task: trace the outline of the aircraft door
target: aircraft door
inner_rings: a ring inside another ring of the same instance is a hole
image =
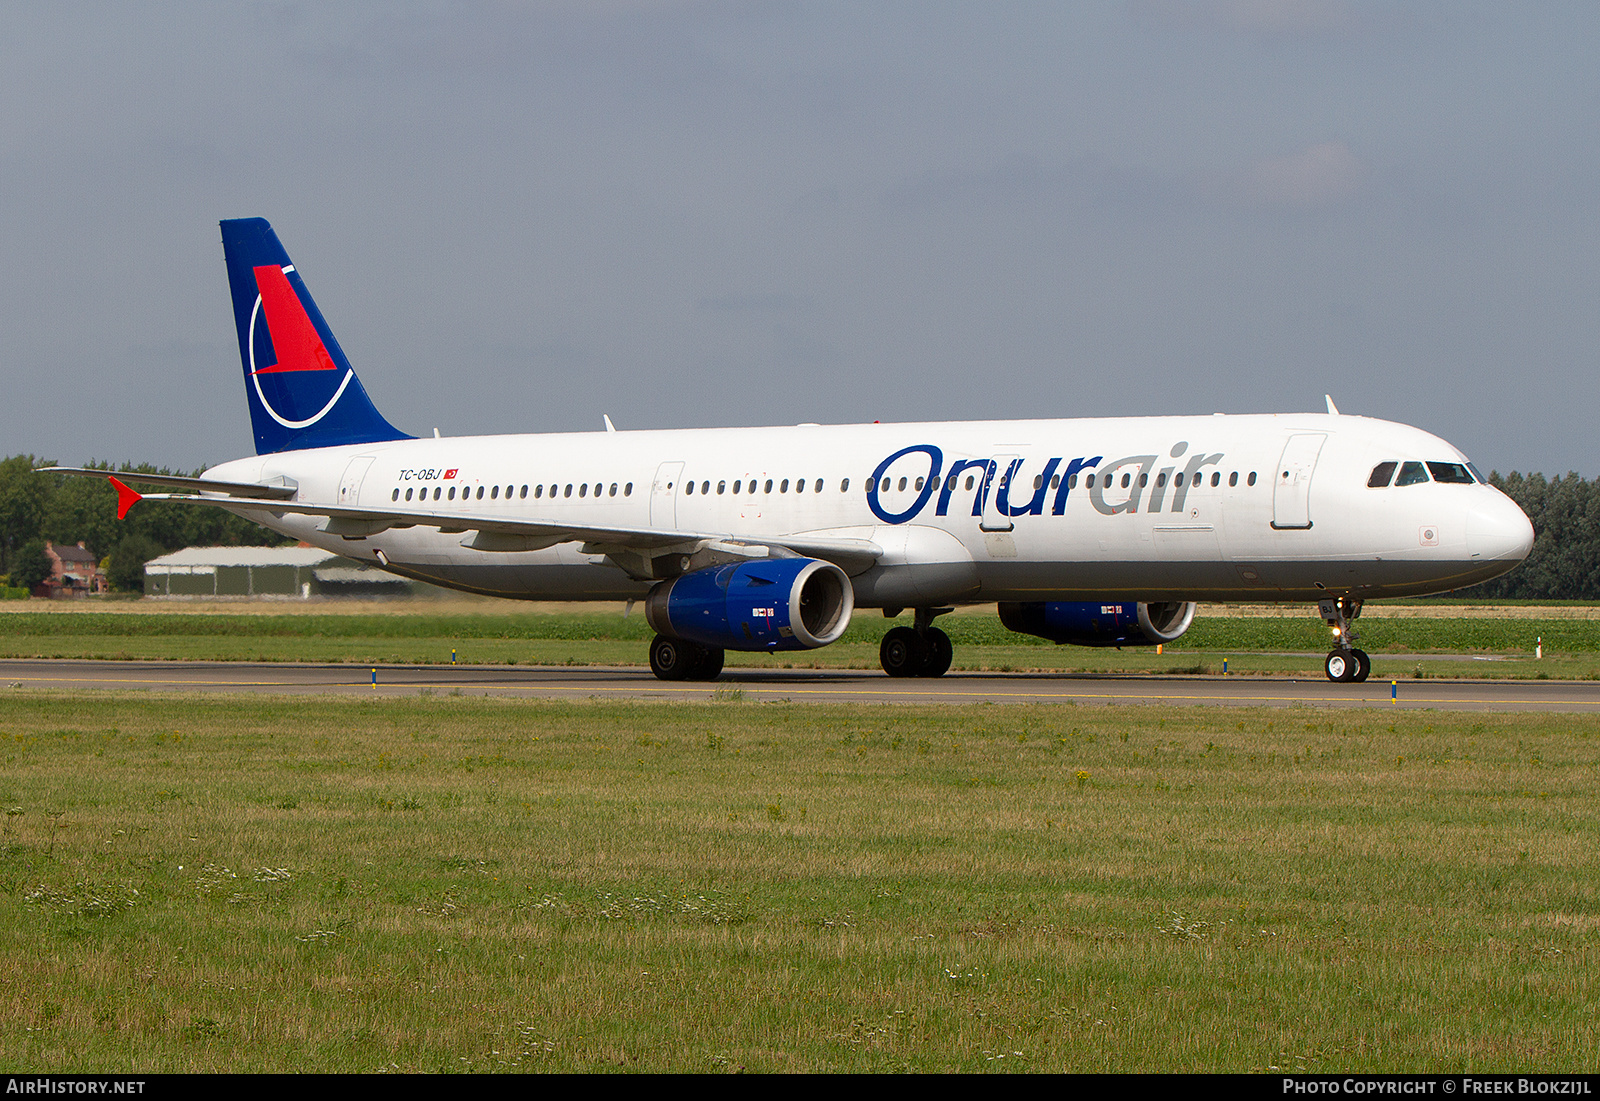
[[[676,506],[678,486],[681,481],[684,462],[662,462],[656,473],[651,492],[650,509],[650,523],[653,528],[677,529]]]
[[[351,460],[342,476],[338,493],[338,505],[353,506],[359,504],[359,489],[368,470],[374,461],[374,456],[360,456]]]
[[[1014,530],[1015,522],[1001,507],[1002,498],[1008,498],[1010,494],[1001,492],[1016,474],[1020,461],[1016,454],[994,455],[990,462],[985,487],[985,496],[979,530],[986,532],[1008,532]]]
[[[1317,460],[1327,436],[1323,433],[1306,433],[1290,436],[1274,473],[1274,517],[1270,527],[1277,530],[1304,530],[1313,527],[1309,512],[1309,489]]]

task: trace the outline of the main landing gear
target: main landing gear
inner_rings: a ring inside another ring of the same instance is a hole
[[[947,634],[931,625],[934,617],[954,610],[950,608],[919,608],[914,611],[914,627],[897,626],[886,632],[880,647],[880,664],[890,677],[941,677],[950,667],[953,657],[953,646]]]
[[[656,635],[650,646],[650,662],[652,671],[659,679],[669,681],[687,680],[704,681],[715,680],[721,673],[724,663],[724,650],[684,640]]]
[[[1362,602],[1348,597],[1341,597],[1335,600],[1324,600],[1319,603],[1319,613],[1333,631],[1337,646],[1325,658],[1325,674],[1331,682],[1365,682],[1369,677],[1371,666],[1369,654],[1353,645],[1358,636],[1351,623],[1360,615]]]

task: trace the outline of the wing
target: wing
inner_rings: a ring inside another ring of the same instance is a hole
[[[279,517],[289,514],[322,517],[320,531],[354,540],[397,528],[432,527],[446,534],[463,534],[463,547],[484,552],[530,552],[569,542],[583,542],[585,553],[604,554],[630,575],[647,580],[740,558],[802,556],[832,561],[851,576],[867,570],[883,555],[883,548],[870,540],[832,536],[824,532],[774,536],[742,536],[737,533],[587,525],[552,519],[522,519],[429,510],[330,505],[290,500],[294,485],[233,483],[169,476],[126,475],[131,480],[186,489],[191,493],[141,495],[107,471],[76,468],[48,468],[51,472],[107,477],[119,494],[119,519],[139,500],[169,500],[212,505],[240,513],[263,512]],[[689,558],[689,564],[658,570],[656,560],[668,556]]]

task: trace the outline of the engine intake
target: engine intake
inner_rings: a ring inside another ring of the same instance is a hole
[[[788,558],[741,562],[694,571],[656,585],[646,599],[646,619],[659,635],[697,642],[707,646],[744,651],[776,651],[818,648],[836,641],[848,627],[855,601],[849,579],[837,565],[813,559]]]
[[[1051,602],[999,603],[999,613],[1003,625],[1011,631],[1040,637],[1056,643],[1090,646],[1152,645],[1170,643],[1182,636],[1191,624],[1197,606],[1192,602],[1165,602],[1108,601],[1104,602]]]

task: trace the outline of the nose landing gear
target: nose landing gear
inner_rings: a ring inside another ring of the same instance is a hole
[[[1319,613],[1332,629],[1336,640],[1336,647],[1325,658],[1325,675],[1333,682],[1365,682],[1369,677],[1371,666],[1369,654],[1353,645],[1358,636],[1351,623],[1360,615],[1362,601],[1348,597],[1341,597],[1335,600],[1324,600],[1319,603]]]

